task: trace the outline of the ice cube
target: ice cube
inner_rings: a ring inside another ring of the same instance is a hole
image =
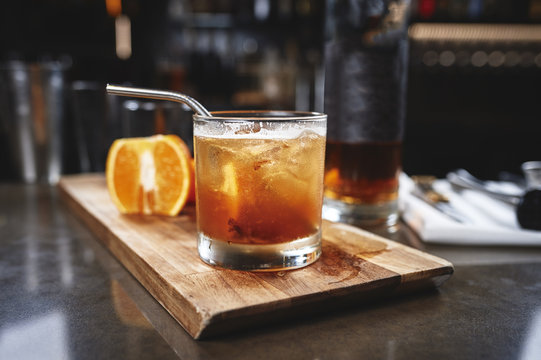
[[[246,147],[245,149],[251,156],[255,156],[268,158],[277,156],[282,147],[281,145],[276,143],[276,141],[271,141],[267,140],[265,141],[261,141],[255,142],[250,146]]]
[[[252,134],[259,133],[261,130],[261,124],[259,123],[255,123],[251,124],[249,123],[245,123],[247,124],[243,124],[239,125],[239,129],[235,131],[235,134],[239,135],[246,134]]]
[[[301,146],[305,146],[311,142],[312,142],[321,137],[317,132],[311,129],[305,129],[298,135],[297,139],[301,141]]]
[[[239,188],[238,189],[238,184],[236,172],[233,163],[228,163],[223,166],[222,171],[223,180],[222,185],[220,191],[230,196],[237,196]]]

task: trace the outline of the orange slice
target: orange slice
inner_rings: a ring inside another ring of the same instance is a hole
[[[121,213],[157,214],[173,216],[178,214],[185,205],[194,185],[193,167],[190,153],[184,142],[177,135],[157,135],[146,138],[128,138],[116,140],[110,148],[106,165],[106,175],[107,185],[113,201]]]

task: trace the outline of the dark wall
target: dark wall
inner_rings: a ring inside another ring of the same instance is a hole
[[[520,164],[525,161],[541,159],[541,66],[536,62],[526,66],[502,67],[480,66],[428,66],[422,63],[423,56],[429,49],[412,46],[410,57],[407,124],[404,148],[404,170],[410,173],[430,173],[440,176],[455,168],[464,167],[481,177],[496,178],[500,171],[520,172]],[[130,82],[143,86],[165,86],[156,69],[156,56],[166,54],[172,42],[180,40],[183,29],[191,27],[191,31],[213,31],[222,25],[197,20],[172,23],[168,20],[168,1],[122,0],[123,11],[132,20],[133,56],[127,60],[119,60],[115,54],[114,18],[106,12],[105,0],[19,0],[2,2],[0,6],[0,60],[18,59],[29,61],[51,58],[69,58],[72,63],[70,74],[72,80],[96,80],[104,82]],[[283,39],[297,40],[298,72],[317,66],[321,59],[322,21],[324,14],[324,0],[315,0],[311,2],[291,0],[292,12],[285,17],[273,6],[266,21],[253,21],[253,1],[185,1],[194,13],[204,14],[208,11],[228,14],[230,21],[225,25],[234,28],[241,37],[251,33],[262,43],[285,48],[289,43]],[[211,53],[193,53],[187,55],[188,77],[194,94],[203,96],[220,91],[235,92],[241,87],[255,86],[253,77],[235,75],[230,64],[216,69],[216,55]],[[476,17],[468,17],[457,8],[415,9],[414,21],[533,23],[531,1],[510,1],[485,1],[485,13]],[[224,107],[231,94],[220,97],[216,94],[207,101],[219,98],[219,105]],[[460,1],[433,1],[435,5],[465,3]],[[260,61],[261,57],[256,56],[245,59],[247,63]],[[417,0],[413,2],[417,7],[431,2]],[[540,48],[534,48],[531,53],[535,56],[541,56]],[[437,53],[446,50],[444,45],[438,44]],[[302,9],[301,4],[311,3],[313,7]],[[205,85],[198,90],[197,84]]]

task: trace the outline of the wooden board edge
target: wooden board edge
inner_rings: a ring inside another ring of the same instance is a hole
[[[428,259],[438,265],[431,268],[427,268],[422,270],[416,270],[405,273],[402,274],[402,283],[406,288],[408,283],[422,282],[435,277],[443,277],[441,281],[435,282],[436,286],[440,286],[453,275],[455,269],[453,264],[445,259],[433,255],[400,243],[395,243],[402,251],[421,257],[424,259]]]
[[[278,324],[287,319],[300,319],[320,312],[328,312],[329,308],[340,308],[345,310],[368,304],[376,300],[389,298],[396,295],[401,296],[424,290],[435,289],[451,277],[454,271],[453,266],[430,269],[432,273],[430,277],[424,276],[404,282],[401,274],[392,277],[373,281],[369,283],[358,284],[345,288],[336,289],[337,292],[342,292],[342,296],[332,296],[333,291],[327,292],[323,298],[320,294],[310,294],[291,298],[291,303],[280,301],[252,307],[248,313],[244,307],[242,314],[232,310],[216,314],[207,320],[199,333],[194,338],[198,340],[212,338],[229,332],[246,330],[258,324]],[[382,282],[390,282],[385,286],[379,286]],[[260,310],[265,307],[265,311]]]
[[[247,312],[245,308],[240,311],[232,310],[216,314],[210,318],[195,339],[200,340],[212,338],[234,331],[236,332],[248,330],[262,324],[270,326],[283,324],[287,321],[300,320],[319,313],[329,313],[329,308],[344,311],[396,293],[400,285],[400,277],[397,273],[394,277],[376,280],[368,283],[354,285],[336,290],[345,293],[340,296],[333,296],[333,291],[323,293],[304,295],[290,298],[287,302],[283,301],[278,301],[274,303],[268,303],[263,306],[259,305],[254,306]],[[381,282],[391,283],[381,287]]]

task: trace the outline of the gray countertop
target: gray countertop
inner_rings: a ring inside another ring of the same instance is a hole
[[[99,242],[96,238],[62,203],[55,188],[0,183],[0,359],[255,359],[480,359],[541,359],[541,248],[428,246],[422,243],[404,227],[395,235],[395,239],[451,261],[455,266],[455,274],[438,289],[378,301],[346,309],[331,309],[319,315],[201,341],[194,341]]]

